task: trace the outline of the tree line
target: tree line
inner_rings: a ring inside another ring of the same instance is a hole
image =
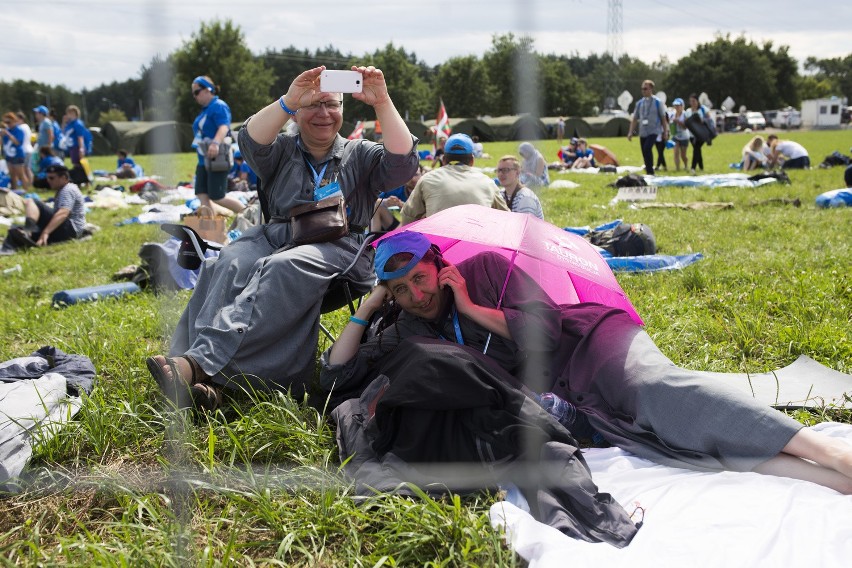
[[[651,79],[672,98],[705,91],[717,108],[726,97],[754,111],[800,105],[801,100],[831,96],[852,97],[852,55],[830,59],[807,58],[803,64],[806,74],[799,73],[799,62],[790,55],[788,46],[775,47],[770,40],[759,45],[743,37],[718,36],[711,42],[697,45],[688,55],[673,63],[664,58],[651,64],[625,54],[615,60],[607,53],[584,56],[537,53],[532,37],[495,33],[490,48],[481,56],[455,57],[433,67],[392,43],[365,55],[344,54],[332,46],[312,51],[291,46],[254,55],[247,46],[242,30],[230,20],[205,22],[180,48],[164,57],[159,55],[140,69],[138,77],[75,92],[63,86],[20,80],[0,83],[0,110],[28,110],[45,103],[60,115],[68,104],[79,105],[88,124],[95,125],[117,120],[174,120],[191,122],[199,109],[190,94],[190,83],[197,75],[209,75],[219,87],[221,97],[230,105],[235,122],[242,120],[284,93],[294,77],[303,70],[322,64],[332,69],[347,69],[354,64],[373,65],[385,71],[391,96],[399,110],[413,120],[433,120],[442,99],[451,117],[497,116],[530,112],[539,116],[592,116],[607,108],[615,108],[618,95],[627,89],[636,101],[641,96],[639,86],[644,79]],[[350,98],[344,106],[344,120],[374,120],[372,109]]]

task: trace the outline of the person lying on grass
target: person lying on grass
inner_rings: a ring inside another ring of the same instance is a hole
[[[383,240],[376,249],[375,266],[380,283],[358,309],[336,342],[322,357],[321,385],[326,389],[356,392],[374,378],[377,364],[406,337],[422,336],[460,343],[479,350],[538,394],[548,390],[572,404],[609,443],[642,457],[667,465],[712,471],[750,471],[810,481],[852,495],[852,445],[809,430],[792,418],[706,376],[674,365],[624,310],[594,303],[556,305],[529,275],[514,266],[507,281],[508,261],[495,253],[480,253],[454,266],[446,262],[423,234],[405,231]],[[401,311],[397,321],[362,343],[368,321],[391,300]]]

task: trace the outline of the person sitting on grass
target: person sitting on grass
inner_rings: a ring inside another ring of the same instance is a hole
[[[380,373],[393,380],[393,368],[383,367],[384,356],[424,338],[444,340],[440,351],[445,359],[451,346],[475,355],[481,367],[494,367],[494,373],[508,372],[535,393],[551,392],[568,403],[610,444],[660,464],[710,471],[749,471],[809,481],[848,495],[852,494],[852,448],[843,441],[805,428],[798,421],[707,375],[678,367],[663,354],[650,337],[624,310],[590,302],[557,306],[532,277],[497,253],[481,252],[453,266],[445,260],[424,234],[404,231],[380,241],[375,254],[375,268],[380,285],[364,300],[333,346],[322,355],[321,385],[335,396],[345,393],[355,398]],[[370,321],[391,299],[401,312],[395,321],[364,341]]]
[[[783,169],[810,169],[810,164],[809,155],[806,149],[799,143],[789,140],[781,140],[776,134],[772,134],[767,137],[767,143],[769,151],[767,163],[768,168],[779,166]]]
[[[518,151],[522,158],[520,181],[526,186],[534,190],[540,187],[547,187],[550,182],[546,161],[540,151],[532,144],[528,142],[523,142],[518,146]]]
[[[50,185],[46,179],[47,173],[47,168],[53,165],[63,165],[63,160],[56,155],[52,147],[48,146],[40,146],[38,153],[39,157],[38,164],[38,170],[34,177],[33,187],[39,189],[50,189]]]
[[[134,160],[128,155],[128,151],[124,149],[119,149],[117,152],[117,166],[113,176],[119,179],[132,179],[138,177],[136,168],[138,168]]]
[[[228,176],[228,187],[229,191],[241,191],[245,192],[257,190],[257,185],[258,177],[247,163],[239,150],[234,150],[234,164]]]
[[[503,197],[510,211],[517,213],[524,213],[532,215],[540,219],[544,219],[542,207],[539,198],[535,193],[520,182],[520,162],[514,155],[507,155],[500,158],[497,167],[498,181],[503,190]]]
[[[571,166],[571,169],[579,169],[592,168],[596,167],[594,152],[592,149],[588,148],[588,141],[584,138],[578,138],[577,147],[575,154],[575,158]]]
[[[391,207],[396,207],[401,209],[411,194],[422,175],[426,173],[426,169],[422,165],[418,165],[418,170],[412,178],[403,185],[392,190],[380,193],[376,203],[375,212],[371,220],[370,227],[370,231],[376,232],[389,231],[399,226],[400,222],[389,209]]]
[[[51,189],[56,191],[53,208],[39,200],[31,198],[25,199],[25,214],[26,218],[24,227],[13,227],[9,230],[4,247],[20,249],[43,246],[82,237],[86,222],[84,198],[77,185],[69,182],[69,171],[66,166],[53,164],[46,169],[46,179]]]
[[[767,156],[765,152],[764,138],[760,135],[756,135],[742,148],[742,170],[745,171],[757,170],[765,167],[767,160]]]

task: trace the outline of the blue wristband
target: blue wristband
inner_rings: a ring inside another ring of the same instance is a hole
[[[295,116],[296,112],[292,110],[287,107],[284,101],[284,97],[283,96],[279,98],[279,102],[281,107],[286,113],[290,115]]]
[[[369,322],[365,320],[358,318],[354,316],[350,316],[349,320],[354,323],[362,326],[367,327],[369,326]]]

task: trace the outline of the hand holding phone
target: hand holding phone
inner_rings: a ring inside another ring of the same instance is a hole
[[[363,89],[363,74],[357,71],[337,70],[323,70],[320,76],[320,90],[323,92],[334,93],[338,92],[343,93],[361,93]]]

